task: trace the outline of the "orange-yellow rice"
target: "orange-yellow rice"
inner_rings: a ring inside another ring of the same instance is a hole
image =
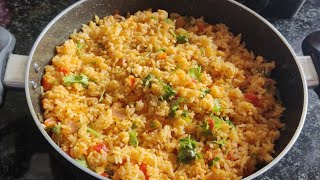
[[[247,50],[239,35],[234,36],[224,24],[207,24],[203,18],[183,17],[173,12],[168,20],[168,12],[161,10],[154,12],[147,10],[123,17],[119,15],[107,16],[101,19],[97,17],[87,25],[83,25],[82,30],[73,34],[62,45],[57,47],[57,54],[52,60],[52,64],[46,66],[43,81],[44,92],[42,101],[44,110],[44,125],[56,143],[73,158],[83,161],[91,170],[113,179],[240,179],[256,171],[256,165],[270,162],[273,158],[274,144],[281,134],[279,130],[283,125],[279,120],[284,109],[275,97],[275,81],[268,77],[275,64]],[[180,149],[179,140],[189,135],[197,142],[196,150],[199,156],[189,163],[183,163],[178,160],[177,153]],[[222,120],[218,126],[209,128],[214,137],[210,139],[201,132],[201,125],[213,116]],[[64,84],[64,77],[80,74],[89,77],[88,86],[78,83]],[[176,94],[166,99],[161,98],[166,93],[163,84],[170,85]],[[172,110],[172,104],[178,97],[184,99],[179,104],[174,116],[170,114]],[[190,75],[190,69],[201,66],[201,73],[197,79]],[[129,133],[133,131],[137,133],[138,146],[134,146],[130,141]],[[189,41],[184,43],[177,43],[177,35],[184,35]],[[154,77],[147,87],[143,81],[150,73]],[[51,132],[55,126],[60,129]],[[215,110],[217,103],[221,107]]]

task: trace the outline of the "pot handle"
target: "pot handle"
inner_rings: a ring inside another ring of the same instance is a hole
[[[309,56],[311,57],[312,61],[318,77],[317,78],[319,83],[320,75],[320,31],[317,31],[310,34],[303,40],[302,45],[302,50],[304,55]],[[318,96],[320,97],[320,87],[318,82],[317,86],[313,87]]]
[[[16,41],[15,37],[8,31],[4,28],[0,26],[0,105],[1,105],[3,101],[4,87],[7,86],[7,87],[22,88],[24,87],[25,71],[28,58],[28,56],[17,55],[11,54],[14,48]]]

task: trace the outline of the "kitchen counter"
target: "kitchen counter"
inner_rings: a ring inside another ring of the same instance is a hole
[[[23,90],[8,89],[6,93],[4,105],[0,109],[0,179],[36,180],[67,179],[77,179],[71,174],[64,170],[49,152],[53,150],[39,132],[33,121],[26,103],[25,94]],[[291,150],[278,164],[257,179],[265,180],[274,179],[320,179],[320,101],[316,94],[311,90],[309,90],[309,103],[306,121],[301,134]],[[4,11],[0,14],[0,24],[5,25],[15,36],[17,40],[15,51],[16,54],[28,54],[30,51],[34,42],[39,34],[51,19],[68,6],[75,2],[75,0],[14,0],[7,0],[7,7],[11,13],[5,20],[1,18]],[[291,19],[276,20],[271,18],[270,22],[285,36],[297,54],[301,55],[301,42],[307,34],[316,30],[320,30],[320,0],[307,0],[298,15]],[[0,7],[4,8],[4,2],[0,0]]]

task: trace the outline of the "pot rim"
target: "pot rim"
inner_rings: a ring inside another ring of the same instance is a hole
[[[287,41],[283,36],[274,26],[261,16],[252,10],[236,1],[232,0],[227,0],[253,15],[269,27],[282,41],[290,51],[299,70],[302,81],[303,87],[303,94],[304,98],[303,103],[303,109],[301,115],[299,124],[294,134],[289,142],[279,155],[275,157],[272,161],[262,168],[249,176],[245,177],[244,180],[253,179],[261,175],[280,161],[287,153],[291,148],[297,139],[303,127],[305,120],[307,112],[308,96],[307,85],[304,73],[295,53],[292,48]],[[88,168],[82,166],[78,163],[59,147],[51,138],[45,130],[36,113],[33,107],[29,89],[30,85],[29,78],[29,73],[33,56],[36,49],[39,43],[42,38],[55,22],[63,16],[68,12],[77,6],[88,0],[80,0],[67,8],[60,13],[46,26],[38,37],[33,46],[30,52],[26,68],[25,81],[25,89],[26,97],[29,109],[35,122],[39,129],[42,134],[54,149],[73,165],[90,175],[96,178],[100,179],[109,180],[109,178],[104,177],[91,170]]]

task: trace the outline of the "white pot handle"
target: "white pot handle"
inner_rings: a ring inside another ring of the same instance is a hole
[[[4,28],[0,26],[0,105],[2,104],[3,100],[4,86],[18,88],[24,88],[25,80],[25,73],[28,56],[15,55],[11,54],[14,48],[16,41],[15,37],[8,31]],[[8,58],[8,63],[7,61]]]
[[[3,82],[6,87],[23,88],[25,87],[25,76],[26,68],[28,60],[28,56],[12,54],[10,54],[8,60],[6,68]]]

